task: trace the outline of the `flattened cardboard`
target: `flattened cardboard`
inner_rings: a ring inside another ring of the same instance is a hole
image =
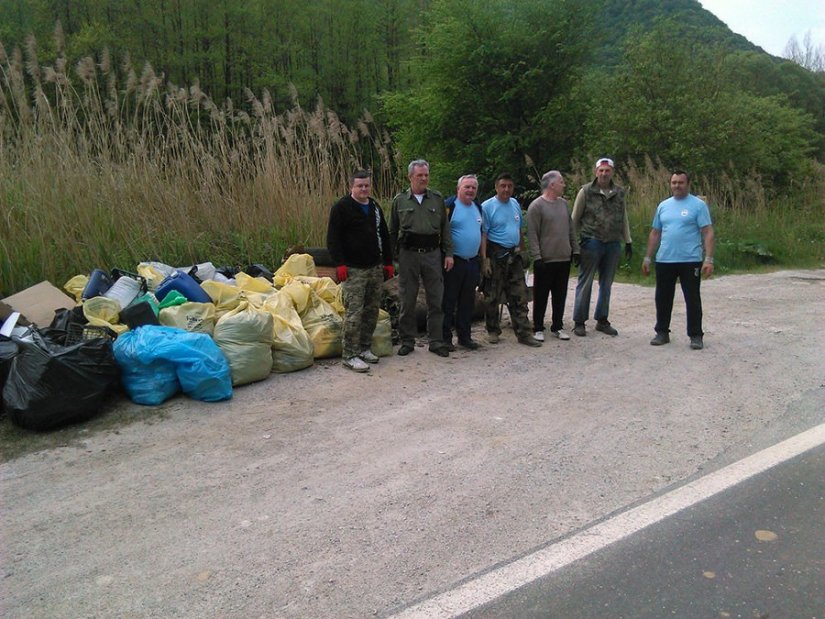
[[[40,327],[46,327],[52,322],[56,310],[63,308],[70,309],[76,306],[75,300],[62,292],[48,281],[43,281],[14,295],[3,299],[3,303],[18,311],[30,322]]]

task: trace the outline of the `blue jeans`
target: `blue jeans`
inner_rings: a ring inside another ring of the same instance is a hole
[[[593,279],[597,270],[599,278],[599,292],[594,317],[598,321],[608,321],[611,289],[620,258],[621,252],[621,245],[620,241],[604,242],[591,238],[583,238],[580,245],[581,259],[575,297],[573,319],[576,324],[584,324],[589,317],[590,302]]]

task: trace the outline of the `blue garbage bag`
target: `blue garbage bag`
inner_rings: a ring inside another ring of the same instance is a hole
[[[121,381],[131,400],[140,404],[155,405],[160,404],[181,390],[194,399],[213,402],[229,399],[232,395],[231,370],[221,350],[207,334],[190,332],[172,327],[144,325],[123,334],[115,341],[114,348],[115,359],[121,369]]]

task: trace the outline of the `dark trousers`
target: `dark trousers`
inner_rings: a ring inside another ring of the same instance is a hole
[[[541,263],[534,269],[533,290],[533,321],[534,331],[544,331],[544,320],[549,296],[551,296],[551,310],[552,314],[551,331],[555,332],[563,329],[563,317],[566,300],[571,261],[553,262]]]
[[[420,281],[423,281],[427,307],[427,320],[428,340],[430,345],[441,344],[443,319],[442,303],[444,289],[443,282],[442,253],[437,249],[422,253],[402,248],[399,253],[398,261],[399,267],[399,277],[398,288],[400,304],[399,325],[399,333],[402,344],[414,346],[417,333],[416,306]]]
[[[452,331],[454,326],[460,343],[468,342],[471,338],[471,324],[475,303],[475,292],[479,282],[480,264],[478,256],[468,260],[455,256],[453,269],[444,273],[443,322],[443,335],[444,343],[452,343]]]
[[[703,335],[702,324],[702,309],[700,293],[701,271],[702,262],[678,263],[660,263],[656,262],[656,288],[655,292],[656,314],[655,332],[669,333],[670,329],[670,324],[675,292],[676,279],[679,280],[686,305],[687,323],[687,335],[691,337]]]

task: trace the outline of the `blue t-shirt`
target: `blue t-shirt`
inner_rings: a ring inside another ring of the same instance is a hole
[[[690,262],[702,262],[703,254],[701,228],[712,224],[707,204],[696,196],[689,194],[684,199],[677,199],[672,197],[661,202],[658,206],[653,219],[652,227],[661,231],[661,240],[655,261],[665,263]]]
[[[487,236],[488,240],[508,248],[519,246],[522,224],[522,211],[517,201],[511,197],[508,202],[502,202],[494,196],[482,203],[482,230]]]
[[[481,239],[481,229],[482,219],[477,206],[473,203],[465,205],[457,199],[454,206],[450,224],[454,255],[468,260],[478,256]]]

